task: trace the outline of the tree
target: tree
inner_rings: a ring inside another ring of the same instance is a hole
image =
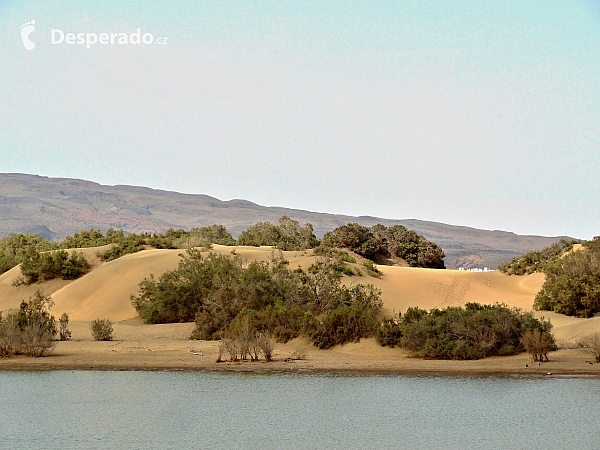
[[[596,362],[600,363],[600,333],[597,332],[586,336],[580,340],[580,346],[589,354],[593,356]]]
[[[54,347],[54,343],[53,339],[57,332],[55,318],[48,312],[54,304],[50,297],[45,296],[42,291],[37,290],[33,297],[28,302],[23,301],[20,306],[19,310],[16,314],[16,320],[21,331],[20,338],[19,352],[31,356],[39,357],[44,356],[51,352]]]
[[[562,258],[558,258],[553,262],[548,264],[545,268],[546,280],[541,290],[537,295],[534,304],[534,308],[540,310],[548,310],[567,315],[582,317],[591,317],[600,311],[600,247],[597,243],[600,239],[594,237],[594,241],[583,242],[583,249],[565,254]]]
[[[534,361],[539,362],[543,362],[548,361],[547,353],[555,349],[555,342],[553,337],[549,332],[536,329],[532,329],[524,331],[521,341],[526,350]]]
[[[59,328],[60,326],[59,332],[60,340],[63,341],[69,340],[71,337],[71,332],[68,328],[69,317],[67,313],[65,312],[64,311],[59,320]]]

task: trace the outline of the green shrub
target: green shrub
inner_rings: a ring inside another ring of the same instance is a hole
[[[141,282],[139,296],[132,296],[132,303],[146,323],[159,323],[195,320],[196,326],[191,338],[202,339],[223,339],[223,351],[239,351],[239,340],[234,336],[241,323],[248,324],[257,333],[266,333],[279,342],[285,342],[302,334],[313,336],[324,343],[329,335],[335,344],[373,334],[377,329],[373,321],[382,305],[379,291],[371,285],[345,286],[341,284],[341,274],[336,268],[338,261],[320,257],[306,273],[303,269],[289,270],[288,263],[281,255],[275,256],[269,261],[256,261],[244,265],[239,257],[211,254],[204,256],[198,251],[190,249],[176,270],[166,272],[158,279],[152,277]],[[334,331],[337,323],[344,324],[345,330]]]
[[[315,247],[319,243],[313,232],[313,228],[311,224],[306,224],[305,227],[300,227],[298,222],[286,216],[282,216],[279,220],[279,225],[275,225],[268,222],[260,222],[244,231],[240,235],[237,242],[238,245],[249,246],[273,246],[281,250],[302,250]]]
[[[537,330],[547,338],[551,338],[552,346],[554,341],[550,333],[551,324],[546,321],[535,319],[531,313],[501,305],[483,305],[469,302],[465,307],[449,307],[442,310],[434,309],[428,312],[418,308],[409,308],[399,321],[399,330],[402,336],[400,346],[417,356],[439,359],[477,359],[494,355],[509,355],[524,351],[522,339],[525,332]]]
[[[381,346],[387,346],[391,347],[400,346],[401,342],[402,334],[400,323],[400,314],[397,318],[383,318],[380,323],[376,331],[376,338],[378,342]]]
[[[98,256],[102,261],[107,262],[117,259],[125,255],[138,252],[144,249],[146,244],[146,237],[132,234],[126,237],[121,239],[109,249],[103,252],[99,252]]]
[[[73,280],[88,272],[90,268],[89,264],[83,253],[74,251],[69,255],[65,250],[56,250],[43,253],[38,252],[35,248],[30,248],[25,256],[21,265],[21,277],[16,281],[15,285],[24,284],[28,285],[40,281],[50,280],[56,278],[61,278],[65,280]]]
[[[29,285],[35,282],[48,280],[56,278],[61,278],[66,280],[75,279],[81,276],[89,271],[90,266],[83,253],[75,251],[69,255],[66,251],[62,250],[51,251],[43,253],[38,252],[35,248],[30,248],[25,256],[21,266],[22,277],[17,281],[17,285],[21,283]]]
[[[97,341],[111,341],[113,338],[113,329],[112,322],[107,319],[94,319],[89,325],[89,326],[93,339]]]
[[[0,274],[5,272],[16,266],[24,261],[26,255],[34,251],[41,252],[53,249],[55,246],[38,235],[24,234],[16,234],[9,237],[5,237],[0,240]]]
[[[410,267],[444,268],[443,260],[444,256],[443,250],[436,244],[427,240],[422,236],[400,225],[389,227],[379,224],[369,228],[353,222],[336,228],[333,232],[326,233],[320,245],[325,248],[345,248],[372,260],[378,256],[400,258],[407,262]]]
[[[69,317],[67,313],[65,312],[64,311],[59,320],[59,332],[60,340],[63,341],[69,340],[71,337],[71,332],[68,328]]]
[[[540,310],[547,310],[571,316],[586,317],[592,317],[600,312],[600,237],[595,237],[593,241],[583,242],[583,250],[569,253],[547,264],[544,269],[546,280],[540,291],[536,296],[534,308]]]
[[[377,309],[363,308],[357,305],[342,305],[324,314],[315,330],[310,336],[315,346],[322,349],[327,349],[339,344],[343,344],[347,342],[357,342],[362,338],[373,336],[376,332],[378,325]]]
[[[497,269],[509,275],[521,275],[530,274],[536,272],[543,272],[549,265],[554,263],[566,252],[570,251],[576,243],[581,242],[576,240],[568,241],[561,239],[561,240],[539,251],[533,250],[518,258],[513,258],[510,262],[501,264]]]
[[[55,345],[53,338],[57,331],[54,317],[50,315],[49,310],[54,303],[39,290],[27,301],[23,301],[18,311],[10,314],[4,320],[0,315],[0,356],[11,356],[15,354],[23,354],[38,357],[45,356],[51,352]]]

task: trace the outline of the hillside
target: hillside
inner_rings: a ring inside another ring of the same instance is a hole
[[[104,231],[111,227],[129,232],[162,232],[169,228],[190,228],[210,225],[215,223],[224,225],[236,237],[242,231],[259,221],[276,222],[284,214],[302,223],[310,222],[314,225],[315,234],[319,237],[341,225],[354,222],[367,226],[381,223],[387,226],[401,224],[443,247],[446,257],[446,268],[493,267],[533,249],[540,249],[566,237],[523,236],[503,231],[491,231],[418,220],[392,220],[366,216],[356,217],[321,213],[277,207],[266,207],[244,200],[222,201],[206,195],[180,193],[133,186],[107,186],[84,180],[52,178],[23,174],[0,174],[0,237],[16,233],[40,234],[47,239],[60,239],[84,229],[94,228]]]

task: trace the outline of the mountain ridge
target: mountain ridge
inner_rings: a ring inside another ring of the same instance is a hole
[[[368,227],[380,222],[385,226],[402,225],[439,244],[446,252],[446,266],[450,268],[495,267],[500,263],[533,249],[539,249],[568,236],[555,236],[519,235],[509,231],[479,229],[461,225],[453,225],[416,219],[387,219],[370,216],[355,216],[317,212],[274,206],[263,206],[245,199],[220,200],[205,194],[189,194],[140,186],[120,185],[109,186],[86,180],[67,178],[54,178],[28,174],[0,173],[0,237],[18,233],[40,234],[48,240],[62,239],[68,235],[90,228],[105,230],[111,227],[137,233],[158,233],[170,228],[188,228],[219,224],[224,225],[234,236],[259,221],[275,222],[284,214],[302,223],[311,222],[318,237],[348,222],[356,222]]]

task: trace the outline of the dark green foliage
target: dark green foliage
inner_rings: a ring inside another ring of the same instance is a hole
[[[69,249],[72,248],[85,248],[103,246],[112,243],[118,242],[125,238],[123,230],[115,230],[111,227],[104,236],[101,231],[92,229],[88,230],[84,230],[67,237],[64,241],[59,244],[61,248]]]
[[[429,241],[422,236],[400,225],[393,226],[388,228],[380,224],[368,228],[356,223],[350,223],[337,228],[331,233],[326,233],[321,243],[322,248],[346,248],[372,260],[378,256],[389,258],[400,258],[407,262],[410,267],[444,268],[443,260],[444,256],[443,250],[436,244]]]
[[[307,224],[303,227],[300,227],[298,222],[286,216],[282,216],[279,220],[279,225],[274,225],[268,222],[260,222],[244,231],[240,235],[236,244],[246,246],[273,246],[281,250],[302,250],[316,247],[319,243],[313,233],[313,228],[311,224]]]
[[[400,321],[401,317],[399,314],[397,319],[393,317],[389,318],[383,318],[381,321],[377,330],[376,337],[380,345],[393,347],[401,345],[402,332],[400,326]]]
[[[220,255],[210,254],[204,258],[198,250],[190,249],[176,270],[165,272],[157,281],[153,276],[140,282],[140,292],[138,296],[132,296],[133,305],[146,323],[157,323],[186,322],[193,321],[201,306],[223,304],[223,310],[227,312],[231,311],[239,312],[236,307],[238,294],[243,294],[236,289],[243,274],[241,259]],[[220,318],[216,315],[213,320],[220,324]]]
[[[204,247],[208,247],[212,244],[226,245],[229,246],[236,245],[236,242],[224,226],[215,224],[207,227],[193,228],[188,231],[181,229],[177,230],[171,229],[167,230],[164,234],[157,235],[157,237],[170,241],[172,247],[166,248],[181,248]],[[150,240],[149,244],[157,248]]]
[[[23,262],[26,255],[34,251],[41,252],[50,250],[57,247],[37,235],[32,235],[16,234],[9,237],[3,238],[0,242],[0,274],[5,272]]]
[[[230,338],[242,320],[255,333],[267,333],[281,343],[303,334],[313,336],[322,347],[373,335],[378,327],[377,314],[382,304],[379,291],[372,286],[359,285],[348,287],[341,284],[341,274],[334,268],[339,262],[327,259],[319,259],[307,273],[300,269],[289,270],[284,258],[275,256],[269,261],[259,261],[243,264],[240,258],[211,254],[204,256],[198,251],[190,250],[176,270],[165,273],[157,280],[152,277],[140,283],[140,294],[132,297],[133,305],[146,323],[158,323],[195,320],[196,328],[192,337],[198,339]],[[342,328],[336,330],[338,323]]]
[[[350,342],[358,342],[361,338],[373,336],[375,334],[379,324],[377,313],[377,309],[361,307],[357,305],[341,305],[336,308],[325,313],[314,331],[310,335],[316,347],[323,349],[327,349],[339,344]]]
[[[510,262],[501,264],[497,269],[509,275],[521,275],[530,274],[536,272],[544,272],[547,266],[554,263],[566,252],[571,250],[578,241],[567,241],[561,238],[561,240],[539,251],[533,250],[518,258],[513,258]]]
[[[39,281],[43,281],[57,278],[61,278],[67,280],[75,279],[88,272],[90,267],[88,262],[82,252],[73,251],[70,255],[64,250],[58,250],[41,253],[34,248],[30,247],[21,264],[22,279],[19,280],[17,284],[30,284]]]
[[[24,301],[23,300],[17,313],[17,320],[19,325],[22,330],[29,326],[36,326],[40,328],[45,332],[53,336],[57,334],[56,323],[54,317],[50,315],[49,310],[54,304],[50,297],[45,296],[42,291],[37,290],[33,297],[30,298],[28,302]]]
[[[113,331],[112,322],[107,319],[96,319],[89,323],[90,330],[92,334],[93,339],[99,341],[111,341],[113,338]]]
[[[105,262],[111,261],[127,254],[134,253],[143,250],[146,243],[146,237],[134,234],[131,234],[126,237],[120,239],[109,249],[103,252],[98,252],[98,257]]]
[[[567,254],[551,263],[545,267],[546,280],[541,290],[537,295],[534,304],[534,308],[540,310],[548,310],[567,315],[582,317],[591,317],[600,312],[600,237],[595,237],[592,241],[584,242],[581,250]]]
[[[215,244],[230,246],[236,245],[236,241],[224,226],[215,224],[208,227],[194,228],[189,231],[192,236],[197,236],[203,241],[208,243]]]
[[[428,312],[418,308],[409,308],[406,313],[398,322],[399,331],[402,337],[400,341],[402,347],[417,356],[439,359],[476,359],[496,355],[512,355],[524,350],[521,340],[527,330],[537,330],[550,336],[551,323],[535,319],[532,314],[502,305],[483,305],[469,302],[465,307],[449,307],[442,310],[434,309]],[[395,336],[398,330],[394,324],[390,323],[385,326],[391,329]]]

